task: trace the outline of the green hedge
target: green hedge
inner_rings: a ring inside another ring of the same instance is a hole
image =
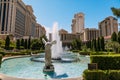
[[[3,56],[5,56],[5,52],[1,51],[0,50],[0,54]]]
[[[86,52],[88,51],[84,52],[86,51],[80,51],[79,54],[82,55],[90,55],[90,52]]]
[[[108,52],[91,52],[91,55],[104,55],[108,54]]]
[[[119,70],[120,68],[120,55],[98,55],[100,56],[96,55],[92,55],[91,57],[90,55],[91,63],[97,63],[98,65],[98,69],[107,70]]]
[[[72,50],[72,52],[77,53],[80,51],[78,50]]]
[[[120,80],[120,70],[86,70],[83,72],[83,76],[84,80]]]
[[[83,76],[84,80],[107,80],[107,77],[104,71],[100,70],[86,70],[83,72]]]
[[[120,80],[120,70],[111,70],[109,73],[109,80]]]
[[[0,54],[0,66],[1,68],[2,58],[2,54]]]

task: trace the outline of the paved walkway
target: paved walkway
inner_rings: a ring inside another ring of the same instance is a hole
[[[0,74],[0,80],[83,80],[83,79],[79,77],[77,78],[73,78],[61,79],[28,79],[18,78],[12,77],[2,74]]]

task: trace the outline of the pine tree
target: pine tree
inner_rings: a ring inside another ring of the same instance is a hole
[[[100,42],[101,46],[100,47],[103,52],[105,50],[105,46],[104,37],[101,37]]]
[[[100,38],[98,36],[97,43],[97,50],[100,51],[100,44],[101,46],[100,42]]]
[[[31,38],[29,36],[28,43],[28,49],[30,49],[31,45]]]
[[[119,41],[117,40],[117,36],[116,32],[113,32],[112,37],[111,35],[111,40],[113,41],[117,41],[115,42]]]
[[[28,42],[27,41],[29,40],[25,39],[24,48],[27,49],[28,49]]]
[[[20,41],[21,40],[17,39],[16,44],[16,49],[20,49]]]
[[[8,50],[9,50],[10,46],[10,40],[9,36],[7,36],[5,42],[5,49]]]
[[[24,39],[22,37],[21,42],[21,44],[20,45],[24,47]]]
[[[120,45],[120,30],[118,33],[118,42]]]

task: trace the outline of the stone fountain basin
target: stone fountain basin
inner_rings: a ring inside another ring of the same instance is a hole
[[[68,63],[80,61],[80,59],[76,59],[68,58],[62,58],[59,60],[60,59],[56,60],[58,59],[52,59],[52,63],[58,62],[63,63]],[[45,58],[32,57],[30,59],[31,61],[40,62],[45,62]]]

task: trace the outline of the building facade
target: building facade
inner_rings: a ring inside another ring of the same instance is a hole
[[[104,19],[104,20],[99,23],[100,35],[101,36],[105,36],[103,37],[108,36],[112,35],[113,31],[114,32],[118,33],[118,20],[115,18],[111,16],[108,17]]]
[[[45,28],[41,25],[37,23],[36,26],[36,32],[35,30],[36,34],[36,36],[34,37],[39,38],[42,36],[46,34],[46,32]]]
[[[0,0],[0,34],[7,34],[12,35],[16,38],[20,38],[24,36],[28,36],[35,37],[36,35],[36,31],[35,33],[36,27],[36,17],[34,16],[32,7],[29,5],[25,5],[22,0]]]
[[[37,25],[36,20],[36,18],[34,14],[33,15],[33,10],[31,6],[30,5],[26,5],[26,18],[25,25],[26,23],[25,30],[25,36],[30,36],[35,37],[36,35],[36,31],[35,33],[36,27],[36,23]]]
[[[84,14],[82,13],[78,13],[74,15],[74,19],[72,19],[72,26],[71,24],[72,29],[72,33],[75,33],[73,34],[78,33],[82,33],[84,29]]]
[[[59,30],[60,38],[60,39],[62,42],[62,46],[64,47],[68,46],[70,49],[71,44],[72,46],[72,41],[76,39],[79,39],[80,41],[80,34],[78,34],[68,33],[66,30],[63,29]]]
[[[84,41],[89,41],[95,39],[97,39],[100,35],[100,30],[93,28],[87,28],[85,29],[84,30]]]

